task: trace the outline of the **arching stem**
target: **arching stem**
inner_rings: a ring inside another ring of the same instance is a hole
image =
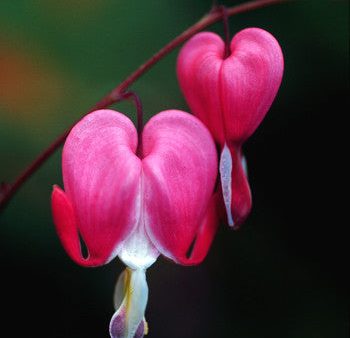
[[[137,114],[137,130],[139,138],[140,138],[143,128],[143,117],[144,113],[143,112],[143,108],[142,103],[139,96],[134,92],[132,91],[127,91],[129,92],[122,93],[121,96],[124,99],[129,99],[131,98],[134,102]]]
[[[143,117],[144,115],[142,103],[140,98],[136,93],[132,91],[128,91],[128,92],[123,93],[122,92],[121,97],[125,99],[132,99],[134,103],[136,109],[137,117],[137,126],[138,140],[138,144],[136,153],[138,156],[142,156],[142,139],[143,121]]]
[[[230,50],[230,35],[229,20],[229,16],[227,10],[228,9],[224,6],[220,6],[220,9],[222,13],[223,23],[224,32],[225,44],[225,54],[224,58],[225,58],[229,57],[231,53]]]
[[[198,32],[220,20],[224,17],[223,11],[211,11],[206,15],[167,44],[143,64],[132,73],[121,83],[86,112],[88,113],[98,109],[106,108],[113,104],[123,100],[123,94],[127,88],[165,56],[191,37]],[[53,141],[50,146],[43,151],[16,179],[12,184],[6,183],[0,184],[0,212],[14,195],[18,189],[22,186],[31,175],[38,170],[41,166],[64,142],[68,134],[77,121]],[[235,6],[227,8],[226,11],[227,17],[275,4],[286,2],[292,0],[254,0]]]

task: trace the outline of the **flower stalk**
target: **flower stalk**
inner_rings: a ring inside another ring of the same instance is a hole
[[[123,95],[132,84],[164,57],[180,45],[198,32],[222,19],[227,15],[227,17],[280,3],[286,2],[291,0],[253,0],[226,9],[226,11],[211,11],[198,21],[180,34],[168,43],[149,59],[132,73],[122,82],[87,111],[87,114],[95,110],[106,108],[114,104],[123,100]],[[12,184],[3,182],[0,186],[0,210],[1,212],[21,186],[25,183],[58,148],[63,144],[72,128],[78,121],[77,121],[60,135],[41,153],[34,160],[15,180]]]

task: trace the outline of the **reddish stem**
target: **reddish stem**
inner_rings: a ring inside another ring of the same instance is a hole
[[[138,137],[140,137],[143,129],[143,117],[144,113],[143,112],[143,108],[141,100],[138,95],[134,92],[133,91],[129,91],[122,94],[121,95],[122,98],[125,99],[129,99],[131,98],[134,102],[135,108],[136,106],[137,118],[137,129]]]
[[[142,103],[140,98],[139,97],[136,93],[132,91],[129,91],[122,94],[121,95],[123,99],[132,99],[136,108],[137,116],[137,125],[138,143],[136,153],[139,157],[142,157],[142,140],[143,120],[143,116],[144,116]]]
[[[201,19],[167,44],[137,69],[115,88],[94,105],[87,113],[99,109],[105,108],[122,100],[123,96],[128,87],[160,60],[185,41],[198,32],[218,21],[224,17],[223,11],[211,11]],[[13,184],[8,184],[0,186],[0,211],[8,203],[15,193],[30,176],[63,144],[67,136],[74,125],[74,124],[62,134],[46,149],[19,175]],[[254,0],[233,7],[227,8],[226,12],[228,17],[237,14],[253,10],[271,5],[288,1],[289,0]]]
[[[224,35],[225,47],[225,51],[224,58],[227,58],[231,54],[230,49],[230,36],[229,21],[229,17],[227,7],[223,5],[219,5],[218,6],[217,1],[213,1],[211,12],[211,13],[216,12],[221,13],[222,15],[223,27]]]
[[[225,6],[221,6],[220,9],[222,13],[223,19],[224,32],[225,42],[225,58],[229,57],[231,53],[230,50],[230,36],[229,21],[229,17],[227,12],[227,8]]]

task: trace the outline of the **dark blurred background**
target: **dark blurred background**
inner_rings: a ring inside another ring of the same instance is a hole
[[[150,328],[149,337],[326,338],[348,338],[348,326],[344,229],[345,221],[338,218],[343,197],[347,192],[340,174],[345,151],[339,156],[336,151],[341,142],[339,128],[348,112],[349,72],[348,2],[316,0],[277,5],[232,17],[230,23],[232,34],[245,27],[256,26],[270,31],[280,42],[285,58],[285,74],[278,96],[263,123],[245,147],[254,202],[252,214],[240,231],[232,231],[222,226],[205,261],[198,267],[178,266],[162,258],[148,270],[148,279],[150,291],[147,317]],[[100,98],[167,42],[201,17],[211,6],[210,0],[145,1],[79,0],[46,1],[42,0],[0,0],[0,180],[11,181],[58,135]],[[60,150],[25,184],[1,215],[0,244],[1,330],[9,337],[108,337],[108,324],[113,313],[112,296],[116,279],[124,267],[118,259],[103,268],[85,269],[75,265],[64,252],[55,233],[52,221],[49,201],[52,185],[61,183]],[[141,96],[148,117],[168,108],[188,109],[178,88],[175,72],[177,50],[157,65],[131,88]],[[134,108],[129,102],[114,106],[134,119]],[[208,28],[222,34],[222,25],[218,24]],[[227,6],[239,3],[235,1],[223,1]]]

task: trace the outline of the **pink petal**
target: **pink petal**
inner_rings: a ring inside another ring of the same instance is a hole
[[[53,215],[54,222],[56,226],[56,230],[64,248],[70,257],[78,264],[85,266],[93,266],[103,264],[103,261],[101,261],[96,257],[93,259],[84,259],[82,255],[79,237],[79,233],[76,225],[76,221],[73,209],[71,203],[65,193],[58,186],[54,186],[51,200]]]
[[[208,128],[217,142],[224,144],[225,140],[225,128],[221,110],[220,85],[220,75],[225,49],[224,43],[220,37],[214,33],[204,32],[196,35],[187,42],[181,50],[177,62],[177,68],[178,80],[183,93],[189,105],[191,110]]]
[[[58,233],[66,250],[77,263],[84,265],[98,265],[106,263],[117,255],[121,242],[135,229],[140,212],[139,194],[140,190],[141,160],[135,155],[137,144],[137,133],[132,123],[126,116],[111,110],[100,110],[92,113],[83,118],[71,131],[66,141],[63,151],[63,176],[66,195],[53,193],[53,208],[55,216],[55,221]],[[77,248],[79,247],[77,232],[79,232],[86,245],[89,255],[85,262]]]
[[[277,41],[270,33],[258,28],[249,28],[241,31],[235,35],[231,43],[231,55],[223,61],[221,72],[221,91],[222,109],[226,131],[226,139],[230,141],[241,143],[247,139],[256,129],[263,119],[270,107],[276,95],[282,79],[284,65],[282,51]]]
[[[188,249],[186,253],[186,257],[178,257],[178,262],[184,265],[195,265],[201,263],[206,256],[212,243],[218,227],[218,212],[217,208],[218,202],[218,194],[214,194],[211,199],[206,213],[204,218],[202,221],[195,238],[194,239],[190,249]]]
[[[209,201],[212,195],[217,175],[217,158],[215,146],[210,133],[197,118],[181,111],[171,110],[157,114],[146,125],[143,132],[143,178],[144,214],[146,230],[151,240],[160,252],[166,256],[178,262],[184,262],[188,261],[186,254],[197,235],[202,236],[200,232],[205,232],[202,228],[207,211]],[[208,221],[208,237],[212,238],[213,221]],[[211,240],[207,239],[208,240],[200,254],[205,255]],[[199,260],[203,258],[197,253],[195,259]]]

